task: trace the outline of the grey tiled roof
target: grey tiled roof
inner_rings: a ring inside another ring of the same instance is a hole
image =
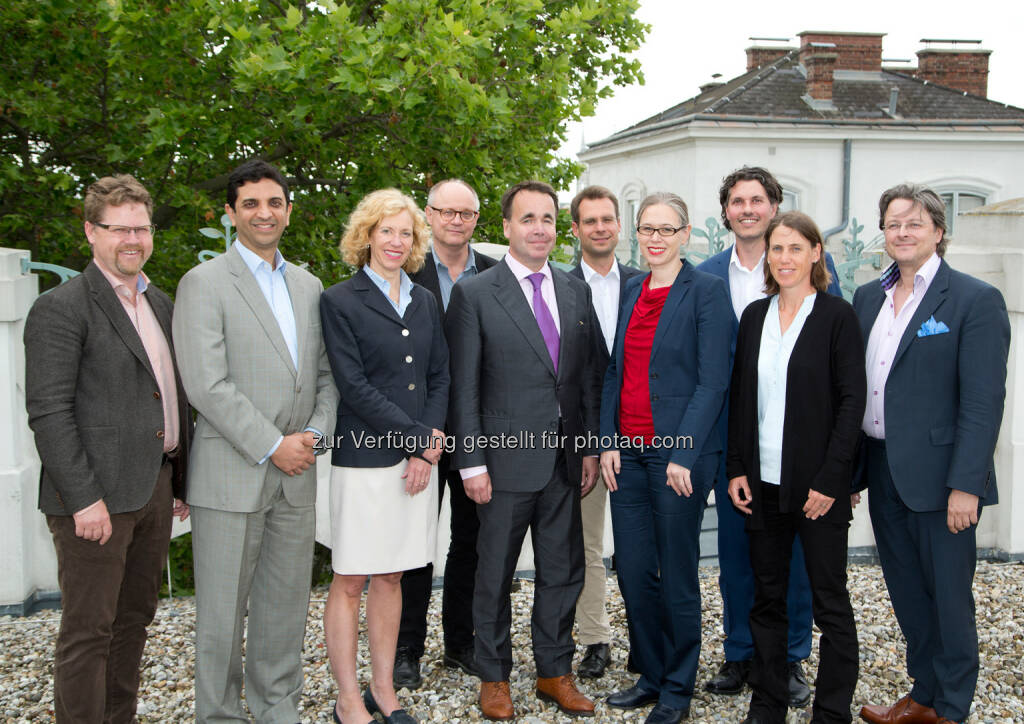
[[[695,119],[708,120],[763,122],[788,121],[833,124],[863,123],[893,125],[965,122],[972,125],[986,121],[1002,124],[1024,124],[1024,110],[928,82],[905,73],[883,68],[879,71],[835,71],[832,105],[824,108],[816,102],[813,107],[806,99],[806,76],[798,58],[798,51],[794,50],[776,61],[748,72],[666,110],[590,146],[600,146],[656,128],[687,123]],[[898,90],[895,114],[888,113],[892,89]]]

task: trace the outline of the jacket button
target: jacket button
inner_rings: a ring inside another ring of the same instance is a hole
[[[408,390],[413,391],[411,390],[415,390],[415,385],[414,383],[410,383],[408,386]]]
[[[655,372],[651,372],[650,375],[650,379],[658,379],[658,374]]]
[[[408,337],[410,333],[408,329],[403,329],[401,333],[402,335],[403,336]]]
[[[160,399],[160,393],[157,391],[156,390],[153,394],[153,398],[156,399]]]
[[[165,434],[163,430],[160,430],[156,432],[156,437],[160,439],[164,439]]]
[[[413,362],[413,358],[411,355],[407,355],[405,358],[405,362],[407,363],[411,363]]]
[[[652,403],[654,401],[658,401],[659,398],[657,394],[651,396]]]

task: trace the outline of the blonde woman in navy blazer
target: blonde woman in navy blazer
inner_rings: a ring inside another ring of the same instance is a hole
[[[601,406],[601,469],[609,489],[618,576],[632,632],[631,654],[642,675],[634,686],[607,697],[608,706],[630,709],[657,702],[645,721],[649,724],[673,724],[687,717],[694,688],[701,640],[701,604],[698,578],[699,536],[706,500],[712,488],[722,448],[722,437],[717,429],[727,390],[733,312],[723,280],[699,271],[679,256],[691,233],[686,205],[676,194],[655,193],[641,203],[637,219],[638,244],[652,273],[630,279],[621,302],[614,348],[606,373]]]
[[[756,594],[749,618],[755,651],[749,681],[753,690],[746,724],[784,724],[790,692],[786,665],[788,630],[786,598],[793,539],[799,534],[812,594],[813,619],[822,632],[811,722],[825,724],[851,721],[850,706],[858,674],[858,645],[846,574],[848,528],[852,515],[850,489],[866,395],[862,337],[857,317],[849,302],[826,293],[829,281],[821,234],[809,216],[795,211],[778,214],[766,231],[765,279],[768,297],[749,304],[740,320],[730,394],[727,472],[731,502],[748,517],[747,532]]]
[[[401,572],[431,563],[436,542],[437,504],[437,469],[449,393],[448,352],[434,295],[408,278],[422,266],[428,242],[424,217],[412,199],[392,188],[369,193],[354,209],[340,247],[346,263],[361,267],[353,277],[326,290],[321,299],[321,315],[327,352],[340,396],[332,455],[331,500],[333,580],[325,610],[325,629],[331,669],[339,685],[338,703],[333,712],[334,722],[365,724],[377,710],[392,724],[409,724],[417,721],[399,707],[392,680],[401,606]],[[372,671],[370,684],[360,697],[357,675],[358,614],[362,591],[368,574],[367,616]]]

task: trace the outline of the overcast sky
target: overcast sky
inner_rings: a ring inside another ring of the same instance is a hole
[[[916,51],[924,47],[921,38],[982,40],[981,48],[991,50],[988,98],[1024,108],[1024,3],[1017,0],[983,0],[923,3],[894,0],[858,0],[832,4],[817,0],[759,0],[690,3],[683,0],[642,0],[638,18],[652,26],[637,57],[642,64],[646,84],[616,89],[614,96],[599,103],[596,115],[572,126],[562,153],[575,158],[582,141],[595,142],[697,94],[700,85],[710,81],[716,72],[726,81],[746,71],[745,49],[752,44],[750,36],[790,38],[790,45],[798,45],[797,33],[807,30],[883,33],[883,59],[911,59],[916,66]]]

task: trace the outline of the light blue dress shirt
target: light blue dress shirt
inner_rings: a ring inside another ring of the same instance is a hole
[[[783,438],[783,428],[786,410],[786,397],[788,366],[793,349],[806,320],[813,308],[817,292],[813,292],[805,298],[786,332],[782,333],[779,318],[779,297],[775,294],[771,299],[762,331],[758,360],[758,426],[761,480],[778,486],[781,482],[781,461]]]
[[[285,269],[287,264],[279,250],[275,250],[274,267],[261,257],[246,247],[237,238],[233,245],[253,275],[277,322],[296,370],[298,369],[297,332],[294,313],[285,278]],[[264,463],[277,449],[283,439],[281,435],[259,463]]]
[[[397,304],[392,300],[389,294],[390,290],[390,282],[374,272],[369,265],[364,265],[362,269],[381,292],[397,312],[399,317],[403,317],[406,310],[411,301],[411,294],[413,283],[410,278],[403,269],[399,270],[400,276],[399,299]]]
[[[465,266],[455,281],[452,280],[447,266],[441,262],[435,253],[433,256],[437,272],[444,310],[447,310],[452,289],[456,283],[464,278],[477,274],[477,268],[475,262],[475,254],[472,248],[468,248],[469,255]]]

